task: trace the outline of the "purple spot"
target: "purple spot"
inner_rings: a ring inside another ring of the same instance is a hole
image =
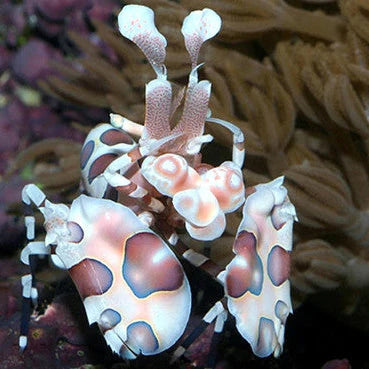
[[[264,278],[263,274],[262,261],[256,250],[257,246],[256,239],[252,233],[245,231],[241,231],[236,238],[233,248],[236,253],[236,256],[228,266],[225,283],[227,293],[230,297],[237,298],[243,295],[248,291],[255,295],[260,295]]]
[[[82,241],[84,234],[84,233],[81,227],[75,222],[68,222],[67,225],[69,232],[70,230],[70,235],[68,239],[68,241],[74,243],[78,243]]]
[[[233,249],[236,254],[242,253],[244,249],[245,251],[253,249],[256,250],[256,246],[257,242],[255,235],[253,233],[243,230],[237,234],[236,238],[234,242]]]
[[[98,322],[99,326],[103,333],[119,324],[121,320],[121,316],[116,310],[110,309],[105,309],[101,314]]]
[[[267,266],[268,274],[274,286],[279,286],[287,280],[289,276],[290,270],[290,253],[281,247],[276,244],[271,250],[268,256]]]
[[[144,355],[148,355],[152,354],[159,348],[159,344],[157,339],[151,326],[147,323],[143,321],[138,322],[131,323],[127,328],[127,346],[135,352],[141,351]]]
[[[274,312],[275,310],[275,315],[281,320],[282,324],[285,324],[288,316],[290,312],[289,309],[288,305],[283,301],[279,299],[275,305]]]
[[[273,321],[265,317],[261,317],[259,323],[258,341],[257,342],[256,347],[253,347],[254,354],[261,358],[266,357],[272,354],[274,350],[275,332],[274,325]]]

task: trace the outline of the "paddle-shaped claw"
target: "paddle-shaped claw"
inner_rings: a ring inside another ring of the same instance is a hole
[[[289,277],[290,261],[290,252],[292,248],[292,228],[296,215],[294,207],[290,202],[287,196],[287,191],[283,185],[283,176],[269,183],[255,186],[254,191],[247,197],[243,210],[243,219],[239,227],[233,250],[236,255],[226,269],[224,277],[225,289],[228,300],[228,310],[235,316],[237,328],[241,334],[250,344],[255,354],[261,357],[266,357],[273,353],[278,357],[283,347],[285,325],[287,317],[292,311]]]

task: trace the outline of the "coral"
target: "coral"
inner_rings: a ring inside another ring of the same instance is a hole
[[[346,264],[344,256],[335,248],[327,242],[320,239],[315,239],[305,242],[299,243],[294,247],[292,259],[292,284],[297,290],[307,294],[310,294],[327,289],[336,289],[346,279],[348,272],[348,268]]]
[[[50,1],[46,0],[25,0],[25,7],[28,16],[36,19],[36,24],[40,31],[49,37],[55,37],[64,33],[66,28],[88,35],[88,26],[85,21],[85,16],[107,21],[111,15],[112,11],[118,7],[118,3],[114,0],[104,1],[104,3],[94,0],[72,0],[62,1],[54,0]]]
[[[233,43],[236,42],[247,41],[254,38],[258,38],[261,34],[275,30],[287,31],[291,32],[304,34],[321,39],[332,41],[339,40],[343,35],[345,25],[339,17],[335,16],[329,16],[320,12],[311,12],[288,5],[287,2],[280,0],[262,0],[257,2],[250,0],[230,0],[226,2],[222,1],[204,0],[201,5],[205,7],[210,7],[223,15],[224,23],[224,27],[220,38],[225,41]],[[178,8],[167,6],[171,2],[165,1],[158,1],[158,7],[155,9],[159,16],[166,17],[175,11],[178,15]],[[195,0],[184,0],[179,3],[183,8],[191,10],[199,6]],[[147,5],[151,2],[147,0],[140,0],[139,3]]]
[[[368,13],[369,7],[368,3],[364,0],[339,0],[338,2],[342,13],[358,35],[363,38],[368,42],[369,40],[369,33],[368,29],[369,23],[369,18]]]
[[[11,66],[12,72],[14,77],[17,78],[23,82],[31,85],[35,85],[36,81],[51,74],[54,70],[50,64],[51,60],[55,61],[62,58],[61,54],[58,50],[51,47],[46,43],[36,39],[28,42],[20,48],[12,59]],[[24,63],[26,59],[27,63]]]

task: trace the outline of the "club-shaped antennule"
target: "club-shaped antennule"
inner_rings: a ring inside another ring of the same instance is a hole
[[[214,11],[210,9],[206,8],[205,9],[193,11],[184,19],[181,31],[184,37],[185,41],[185,45],[188,52],[191,58],[192,68],[196,68],[199,52],[202,44],[207,40],[215,36],[219,31],[221,27],[221,19],[219,15]]]
[[[166,80],[158,78],[149,82],[146,86],[145,97],[146,95],[145,114],[145,128],[141,140],[143,140],[154,138],[158,139],[170,135],[170,120],[172,97],[172,91],[171,84]]]
[[[118,16],[118,20],[119,30],[123,36],[135,43],[143,52],[157,74],[158,78],[166,79],[167,75],[164,63],[166,53],[165,49],[167,44],[165,37],[159,32],[154,23],[154,12],[148,7],[140,5],[125,5]]]
[[[204,131],[204,126],[208,111],[208,103],[210,98],[211,88],[210,82],[205,80],[198,82],[198,69],[203,64],[197,65],[197,61],[201,45],[207,40],[213,37],[219,32],[221,25],[221,19],[218,14],[211,10],[206,8],[204,9],[191,12],[184,20],[181,31],[184,36],[186,48],[190,56],[192,64],[192,70],[189,76],[189,80],[185,100],[182,116],[179,122],[174,129],[175,132],[185,132],[190,137],[197,137],[202,135]]]

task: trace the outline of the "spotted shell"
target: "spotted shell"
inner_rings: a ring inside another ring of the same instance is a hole
[[[108,188],[108,184],[105,178],[101,175],[110,163],[122,155],[127,153],[133,149],[136,145],[133,139],[124,131],[105,123],[98,126],[91,130],[86,138],[81,151],[80,162],[82,177],[82,181],[85,189],[91,196],[103,198]]]
[[[109,200],[92,198],[82,195],[72,203],[67,224],[70,231],[69,241],[58,245],[55,251],[68,270],[82,298],[90,324],[97,322],[109,346],[124,358],[133,359],[139,354],[152,355],[159,353],[173,345],[183,333],[189,317],[191,305],[190,287],[181,265],[173,253],[160,237],[143,224],[129,208]]]

